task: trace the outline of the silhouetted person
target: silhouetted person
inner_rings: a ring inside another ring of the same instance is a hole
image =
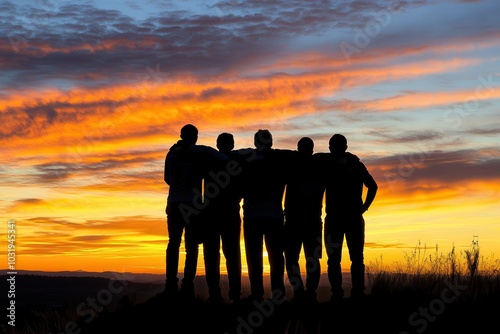
[[[293,163],[290,177],[286,187],[285,206],[285,238],[286,242],[285,251],[286,270],[289,280],[293,287],[294,299],[316,300],[316,294],[319,284],[321,274],[320,261],[322,253],[322,235],[323,227],[321,215],[325,185],[320,172],[320,162],[317,155],[313,155],[314,143],[310,137],[303,137],[298,142],[297,146],[298,154]],[[299,260],[302,246],[306,260],[306,285],[304,289]]]
[[[206,213],[210,226],[204,246],[205,269],[209,286],[210,302],[219,303],[222,299],[219,288],[220,274],[220,245],[222,240],[222,249],[226,262],[229,287],[228,296],[231,302],[238,302],[241,297],[241,275],[242,271],[240,241],[241,230],[240,204],[242,197],[240,180],[243,165],[242,156],[233,152],[234,146],[234,136],[229,133],[221,133],[217,139],[217,147],[219,151],[229,157],[229,161],[221,162],[210,171],[205,180],[205,187],[208,191],[213,188],[207,196],[208,205]]]
[[[328,258],[328,276],[332,293],[332,301],[343,297],[341,262],[343,240],[345,236],[351,262],[350,272],[352,285],[351,296],[355,297],[364,296],[365,284],[364,245],[365,241],[365,222],[362,214],[368,210],[376,195],[378,187],[375,181],[358,157],[346,151],[348,146],[346,138],[340,134],[334,134],[329,141],[329,147],[330,153],[328,157],[326,169],[326,204],[325,209],[326,213],[324,234],[326,251]],[[363,202],[363,185],[367,188],[366,197]]]
[[[181,285],[181,294],[190,298],[194,298],[194,279],[196,274],[198,255],[198,245],[201,241],[199,226],[203,226],[200,221],[204,207],[202,195],[202,179],[206,172],[206,168],[212,164],[214,160],[224,160],[228,158],[209,146],[196,145],[198,138],[198,129],[192,124],[184,125],[180,132],[181,139],[171,147],[165,158],[164,180],[169,186],[166,209],[168,233],[169,237],[166,252],[166,270],[165,293],[169,296],[176,295],[178,291],[178,274],[179,254],[182,236],[184,232],[184,242],[186,253],[184,268],[184,275]]]
[[[283,198],[287,177],[287,167],[291,158],[289,150],[280,150],[272,149],[273,142],[271,133],[267,130],[258,130],[254,136],[255,149],[247,160],[248,164],[244,170],[243,221],[244,238],[249,277],[251,288],[251,299],[260,300],[264,297],[263,272],[263,242],[265,242],[270,268],[270,277],[272,293],[271,298],[285,299],[284,274],[284,246],[283,242],[284,230]]]

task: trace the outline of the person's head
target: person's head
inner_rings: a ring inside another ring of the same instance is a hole
[[[217,137],[217,141],[216,144],[219,151],[224,152],[229,152],[234,149],[234,138],[232,134],[228,133],[222,133]]]
[[[271,148],[273,143],[273,139],[271,134],[269,130],[265,129],[260,129],[255,133],[254,138],[254,144],[257,149],[262,150],[267,150]]]
[[[329,149],[331,153],[342,153],[346,151],[348,146],[347,145],[347,141],[346,137],[340,134],[335,134],[330,138],[329,143]]]
[[[198,130],[194,125],[190,124],[185,124],[181,129],[180,134],[180,138],[186,142],[187,143],[192,144],[196,144],[198,137]]]
[[[298,141],[297,146],[297,150],[301,153],[310,155],[313,153],[314,147],[314,143],[312,139],[308,137],[303,137]]]

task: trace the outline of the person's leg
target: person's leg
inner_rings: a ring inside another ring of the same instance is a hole
[[[207,230],[207,234],[205,240],[203,244],[204,256],[205,272],[209,295],[209,301],[217,302],[221,300],[220,277],[220,237],[218,229],[212,228]]]
[[[240,238],[241,234],[241,220],[238,211],[237,214],[228,217],[223,226],[221,232],[223,254],[226,260],[226,266],[229,284],[229,290],[228,294],[230,300],[235,301],[239,300],[241,296],[241,275],[242,271],[241,256]]]
[[[284,298],[286,293],[284,282],[285,261],[284,254],[284,245],[283,241],[284,233],[283,219],[272,219],[267,219],[266,224],[265,241],[268,254],[270,269],[270,279],[271,283],[272,297],[277,296],[277,298]]]
[[[257,219],[248,219],[244,221],[244,237],[246,258],[250,283],[251,297],[256,299],[260,299],[264,296],[263,275],[263,235],[261,227],[261,222]]]
[[[166,249],[166,269],[165,292],[173,293],[178,291],[178,279],[179,253],[184,227],[184,222],[178,210],[178,206],[173,204],[169,204],[166,209],[167,219],[168,243]]]
[[[189,223],[185,229],[184,240],[186,255],[184,267],[184,276],[182,280],[181,287],[181,293],[184,297],[189,298],[195,298],[194,283],[194,279],[196,275],[198,259],[199,249],[199,245],[194,228],[193,222]]]
[[[342,274],[341,265],[342,249],[344,234],[342,223],[339,219],[335,219],[329,214],[325,219],[325,226],[324,237],[325,247],[328,259],[327,260],[327,267],[328,278],[331,286],[332,298],[343,297],[344,293],[342,286]]]
[[[301,231],[297,231],[297,227],[296,229],[293,225],[294,223],[292,219],[287,219],[287,224],[285,227],[285,266],[287,273],[288,279],[293,288],[294,297],[298,297],[303,294],[304,290],[303,280],[302,282],[300,267],[299,262],[300,253],[302,245],[301,238]]]
[[[309,220],[313,223],[309,232],[305,234],[304,243],[304,254],[306,258],[306,290],[310,295],[316,296],[317,288],[318,290],[321,274],[321,269],[320,260],[322,256],[322,225],[321,218],[315,219],[317,218]]]
[[[350,267],[352,286],[351,295],[360,295],[364,293],[365,287],[365,276],[364,253],[365,231],[365,224],[363,216],[361,215],[350,218],[349,225],[346,231],[346,242],[348,247],[351,264],[351,269]]]

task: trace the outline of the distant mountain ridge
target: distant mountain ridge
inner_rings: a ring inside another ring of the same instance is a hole
[[[42,271],[20,270],[16,270],[17,275],[33,275],[38,276],[61,277],[98,277],[110,279],[122,279],[133,282],[144,283],[157,283],[159,284],[164,282],[164,275],[157,274],[143,273],[121,272],[110,271],[100,272],[90,272],[81,270],[73,271]],[[0,275],[8,275],[6,274],[12,270],[5,269],[0,270]]]

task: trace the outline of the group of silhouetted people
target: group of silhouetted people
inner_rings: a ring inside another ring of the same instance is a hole
[[[193,124],[187,124],[180,130],[180,139],[170,149],[165,158],[164,180],[169,186],[166,210],[169,240],[166,251],[166,268],[165,293],[167,297],[182,297],[191,299],[195,297],[194,281],[198,261],[199,245],[203,246],[205,273],[210,302],[219,303],[223,301],[220,284],[220,247],[225,258],[229,287],[228,296],[232,303],[240,301],[242,272],[240,237],[243,228],[245,253],[250,283],[250,300],[264,299],[264,245],[267,252],[270,270],[271,298],[285,298],[285,271],[296,300],[315,300],[321,274],[320,260],[324,246],[327,254],[327,271],[333,299],[343,299],[341,263],[343,239],[347,243],[351,264],[352,297],[363,296],[365,288],[364,245],[364,224],[363,214],[371,205],[377,192],[377,183],[357,156],[347,152],[347,139],[341,134],[332,135],[329,142],[329,153],[314,153],[314,141],[306,136],[297,142],[297,150],[274,149],[272,134],[267,130],[258,130],[254,136],[254,148],[235,149],[234,136],[229,133],[222,133],[217,137],[216,148],[197,144],[198,130]],[[179,288],[178,276],[179,254],[183,232],[186,256],[183,277]],[[306,277],[304,286],[299,261],[302,247],[306,260]],[[323,199],[325,199],[325,218],[324,225],[322,219]],[[243,225],[240,214],[240,203],[243,203]],[[368,190],[363,200],[363,187]]]

